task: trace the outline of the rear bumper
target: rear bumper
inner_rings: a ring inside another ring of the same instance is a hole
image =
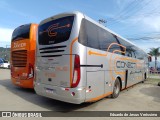
[[[83,88],[68,88],[68,90],[64,90],[66,89],[62,87],[47,85],[45,84],[37,83],[35,81],[34,88],[37,94],[42,96],[50,98],[61,101],[70,103],[79,104],[84,102],[85,100],[85,89]],[[75,96],[72,95],[72,92],[76,93],[75,94]],[[54,91],[47,91],[47,89],[52,90]]]
[[[33,89],[34,88],[33,83],[34,78],[23,80],[19,80],[15,78],[11,77],[12,83],[17,86],[24,88],[29,88]]]

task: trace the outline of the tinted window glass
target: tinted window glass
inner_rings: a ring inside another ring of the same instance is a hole
[[[90,47],[102,50],[104,51],[113,52],[117,54],[120,54],[124,55],[124,54],[120,52],[124,52],[124,47],[126,47],[126,51],[125,56],[130,57],[136,58],[139,59],[143,59],[144,57],[144,53],[135,46],[119,37],[100,27],[96,25],[85,19],[83,19],[81,24],[79,36],[79,39],[78,39],[80,43],[88,47]],[[123,47],[119,46],[121,45],[125,46]],[[114,44],[115,43],[117,44]]]
[[[136,54],[136,58],[142,60],[144,59],[144,55],[146,55],[140,50],[138,50],[134,53]]]
[[[98,26],[85,19],[83,19],[81,25],[79,36],[79,42],[84,45],[88,47],[89,47],[102,50],[107,51],[108,47],[112,44],[110,43],[117,43],[117,41],[115,37],[109,32],[102,28],[101,28]],[[113,52],[115,50],[120,50],[120,47],[117,45],[112,45],[109,50],[109,52]],[[120,54],[122,53],[116,52],[114,53]]]
[[[126,47],[126,51],[125,56],[136,58],[136,54],[134,53],[136,52],[132,47],[128,48],[130,47]]]
[[[113,52],[117,54],[122,54],[118,51],[121,51],[118,41],[119,40],[115,38],[117,37],[115,36],[109,32],[104,29],[99,27],[98,33],[99,33],[100,48],[102,50],[110,52]]]
[[[79,34],[79,38],[78,41],[82,44],[86,46],[88,46],[87,43],[87,36],[85,26],[85,21],[87,20],[83,19],[82,20]]]
[[[88,42],[87,40],[88,46],[88,47],[95,48],[95,49],[99,49],[99,44],[98,35],[97,26],[94,24],[88,21],[85,21],[85,24],[87,37]]]
[[[54,44],[63,42],[69,39],[73,23],[74,17],[75,16],[68,16],[66,17],[65,17],[54,20],[51,21],[39,26],[38,31],[38,36],[39,36],[38,38],[39,44],[44,45]]]
[[[130,57],[136,58],[136,53],[135,55],[136,50],[135,46],[134,46],[130,43],[126,41],[125,41],[122,39],[118,37],[118,39],[121,45],[125,46],[126,47],[126,51],[125,56]]]
[[[25,24],[27,25],[23,25],[17,28],[13,31],[12,37],[12,41],[23,39],[29,39],[30,32],[30,28],[31,24]]]

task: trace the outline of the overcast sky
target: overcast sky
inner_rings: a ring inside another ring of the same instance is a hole
[[[127,38],[146,51],[149,51],[149,48],[156,47],[160,47],[160,0],[24,0],[0,0],[0,13],[1,17],[0,22],[0,47],[6,47],[6,45],[10,45],[10,41],[13,30],[17,27],[23,24],[30,23],[40,23],[41,20],[59,13],[70,11],[80,11],[97,21],[102,18],[108,22],[104,25],[108,27],[108,28],[126,38]]]

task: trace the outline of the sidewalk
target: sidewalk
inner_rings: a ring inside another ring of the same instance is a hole
[[[149,76],[149,78],[158,79],[160,79],[160,75],[154,76],[150,75],[152,76]]]

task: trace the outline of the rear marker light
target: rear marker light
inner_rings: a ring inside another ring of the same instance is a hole
[[[75,92],[72,92],[71,95],[74,96],[75,96]]]
[[[69,88],[65,88],[65,91],[69,91]]]
[[[87,89],[86,92],[87,93],[93,91],[91,89]]]

